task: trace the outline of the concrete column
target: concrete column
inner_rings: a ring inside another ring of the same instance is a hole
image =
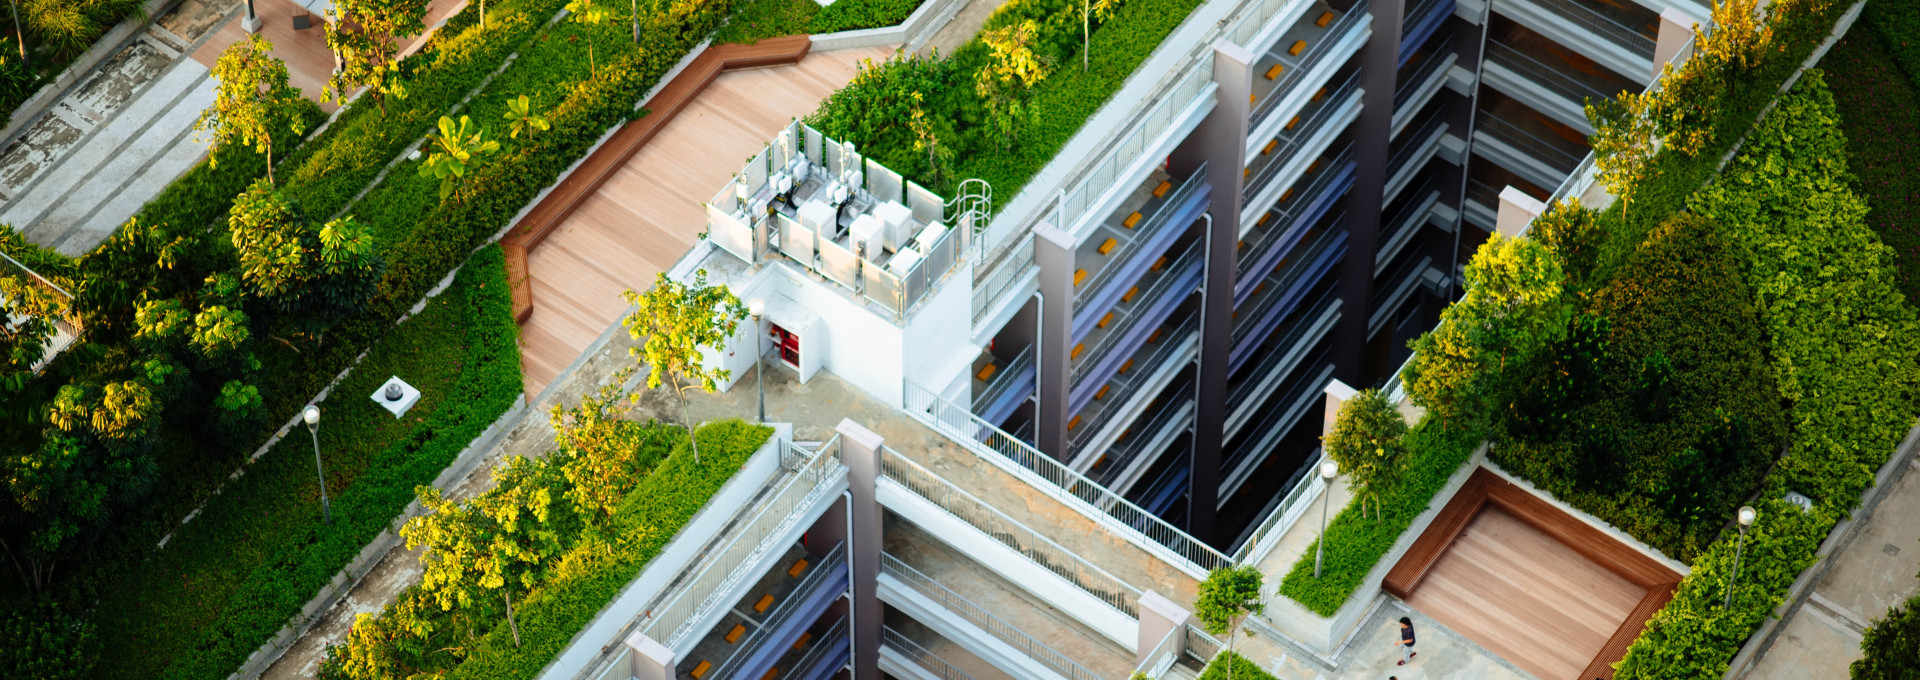
[[[671,650],[640,631],[635,631],[624,641],[630,650],[630,674],[638,680],[676,680],[675,656]]]
[[[1342,303],[1341,320],[1333,331],[1331,355],[1336,377],[1351,384],[1369,384],[1365,363],[1375,259],[1385,204],[1384,186],[1394,168],[1388,167],[1400,44],[1406,0],[1374,0],[1367,6],[1373,21],[1371,37],[1358,56],[1361,68],[1362,110],[1352,129],[1357,168],[1355,185],[1347,196],[1347,252],[1337,268],[1338,290]]]
[[[1136,667],[1145,663],[1168,633],[1186,625],[1193,615],[1181,606],[1151,590],[1147,590],[1139,597],[1139,628],[1136,657]],[[1174,641],[1173,653],[1177,655],[1185,651],[1185,636],[1178,636]]]
[[[1325,403],[1323,426],[1323,437],[1331,433],[1340,410],[1357,394],[1357,390],[1337,379],[1333,379],[1324,389]]]
[[[1204,256],[1201,310],[1201,332],[1193,444],[1190,455],[1188,533],[1202,541],[1213,543],[1219,490],[1221,450],[1223,446],[1233,324],[1233,292],[1237,275],[1237,250],[1243,195],[1246,139],[1249,133],[1253,68],[1258,57],[1232,41],[1220,40],[1213,43],[1217,106],[1200,125],[1197,151],[1207,161],[1207,179],[1211,193],[1210,226],[1203,236]]]
[[[1035,260],[1039,267],[1038,286],[1041,299],[1039,314],[1036,360],[1039,399],[1035,416],[1037,445],[1041,452],[1062,462],[1068,461],[1067,441],[1068,406],[1071,376],[1071,317],[1073,300],[1074,244],[1072,237],[1048,221],[1034,227]]]
[[[1661,12],[1653,61],[1653,72],[1648,78],[1658,78],[1665,64],[1673,60],[1692,38],[1693,32],[1694,18],[1669,6]],[[1675,64],[1676,68],[1681,64]]]
[[[836,428],[839,435],[841,461],[849,467],[851,533],[847,538],[852,587],[851,614],[852,666],[856,678],[879,678],[878,655],[884,608],[876,593],[883,539],[883,513],[876,494],[877,479],[880,475],[880,451],[883,441],[880,436],[849,419],[843,419]]]
[[[1500,202],[1497,213],[1496,232],[1511,238],[1518,238],[1530,222],[1546,210],[1547,205],[1513,186],[1506,186],[1499,195]]]

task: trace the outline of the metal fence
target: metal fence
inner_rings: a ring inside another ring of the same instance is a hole
[[[1325,486],[1317,471],[1324,454],[1324,449],[1317,449],[1296,472],[1296,477],[1280,504],[1273,509],[1259,527],[1249,535],[1233,557],[1236,563],[1245,564],[1262,556],[1272,546],[1264,544],[1285,534],[1310,505],[1307,501],[1317,496]]]
[[[1599,13],[1595,9],[1575,0],[1531,0],[1553,11],[1558,17],[1571,21],[1628,49],[1640,57],[1650,59],[1655,55],[1656,38]]]
[[[1602,101],[1610,99],[1611,95],[1597,87],[1569,74],[1573,69],[1569,66],[1554,67],[1520,50],[1490,38],[1486,42],[1487,60],[1524,75],[1571,101],[1584,105],[1590,101]]]
[[[1133,677],[1144,676],[1150,680],[1159,680],[1168,672],[1180,656],[1177,650],[1184,641],[1184,626],[1170,629],[1152,651],[1146,655],[1136,667]]]
[[[943,659],[922,647],[903,634],[883,625],[882,634],[882,642],[904,657],[914,662],[924,670],[943,680],[973,680],[972,676],[954,667]]]
[[[732,648],[737,651],[714,669],[716,678],[726,678],[737,672],[739,665],[746,662],[752,655],[745,652],[764,643],[766,638],[796,616],[821,584],[834,577],[837,572],[845,574],[846,567],[846,552],[842,543],[831,549],[808,572],[793,592],[784,598],[776,608],[743,639],[733,643]]]
[[[837,620],[814,644],[812,648],[795,663],[788,677],[798,678],[811,676],[816,665],[829,662],[830,654],[839,647],[850,642],[847,619],[843,616]]]
[[[780,488],[767,495],[753,516],[736,524],[727,543],[704,558],[701,570],[641,624],[640,631],[669,647],[674,647],[684,636],[696,632],[690,624],[717,607],[729,606],[722,597],[740,581],[756,575],[741,567],[765,556],[768,551],[783,549],[774,538],[787,532],[799,519],[794,510],[818,501],[825,496],[834,473],[844,468],[835,455],[824,454],[824,449],[813,453],[791,476],[775,479]]]
[[[29,367],[36,374],[56,356],[67,349],[79,339],[81,330],[76,318],[70,316],[73,296],[62,287],[19,262],[4,252],[0,252],[0,278],[9,278],[18,281],[17,285],[0,284],[0,302],[9,302],[8,308],[15,313],[40,308],[50,310],[46,318],[51,328],[51,334],[45,338],[40,357]],[[8,301],[9,296],[19,296],[24,300]],[[0,322],[8,322],[3,317]]]
[[[902,485],[1005,546],[1021,554],[1037,565],[1070,582],[1089,594],[1128,615],[1137,617],[1140,591],[1087,561],[1074,552],[1041,535],[916,463],[883,446],[881,459],[883,476]]]
[[[1049,646],[949,589],[935,580],[889,554],[882,553],[882,572],[898,579],[980,629],[985,631],[1049,669],[1072,680],[1103,680],[1096,674]]]
[[[1198,579],[1213,570],[1233,564],[1229,557],[1053,459],[1024,442],[973,415],[968,409],[952,404],[931,391],[905,380],[905,410],[913,417],[1031,485],[1106,525],[1109,529]]]
[[[1519,125],[1501,118],[1490,111],[1482,109],[1476,119],[1478,133],[1488,134],[1495,138],[1537,158],[1550,165],[1558,172],[1569,173],[1578,166],[1589,150],[1583,148],[1577,151],[1570,149],[1579,144],[1551,136],[1543,137],[1532,132]]]
[[[1367,0],[1360,0],[1329,28],[1323,36],[1295,65],[1288,68],[1286,75],[1279,80],[1272,92],[1251,114],[1249,128],[1257,128],[1275,111],[1280,101],[1286,98],[1285,94],[1295,87],[1321,62],[1333,53],[1334,47],[1342,42],[1341,38],[1361,24],[1371,21]],[[1276,44],[1273,49],[1278,50],[1283,46]]]
[[[1440,44],[1427,51],[1426,56],[1410,77],[1402,78],[1394,94],[1395,111],[1402,110],[1414,93],[1420,90],[1432,74],[1442,66],[1452,63],[1447,57],[1454,55],[1453,44],[1456,36],[1450,34],[1441,40]]]

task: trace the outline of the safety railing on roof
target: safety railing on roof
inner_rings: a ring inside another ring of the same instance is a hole
[[[882,643],[941,680],[973,680],[972,676],[957,668],[892,628],[883,625],[882,634]]]
[[[1553,11],[1560,16],[1610,40],[1643,58],[1651,59],[1655,54],[1656,39],[1600,13],[1594,9],[1574,0],[1530,0]]]
[[[1273,543],[1286,533],[1306,510],[1310,500],[1318,496],[1327,485],[1316,472],[1324,453],[1324,449],[1316,449],[1296,471],[1293,478],[1287,486],[1288,490],[1282,499],[1236,551],[1234,557],[1235,562],[1245,564],[1258,559],[1271,550]]]
[[[911,460],[888,448],[882,447],[882,476],[898,483],[1007,547],[1021,554],[1037,565],[1060,577],[1119,611],[1137,617],[1139,590],[1124,582],[1075,553],[1041,535]]]
[[[1233,564],[1227,556],[1064,465],[1017,438],[911,381],[904,381],[905,409],[910,415],[1030,485],[1107,526],[1112,531],[1195,578],[1202,579],[1212,570]]]
[[[736,522],[725,544],[706,557],[699,571],[640,624],[640,631],[670,648],[677,646],[684,636],[698,632],[689,625],[717,607],[731,606],[724,596],[743,579],[759,577],[740,567],[764,557],[769,551],[783,549],[783,545],[774,538],[791,530],[801,517],[794,511],[821,501],[833,487],[830,483],[844,467],[837,457],[823,449],[812,452],[789,476],[776,476],[772,484],[779,484],[778,489],[768,493],[750,517]],[[782,461],[792,460],[788,452],[782,452]],[[776,440],[782,446],[788,446],[784,440]]]
[[[1048,645],[982,608],[901,560],[882,552],[882,572],[900,580],[920,594],[933,600],[944,608],[1017,650],[1039,664],[1071,680],[1102,680],[1099,676]]]
[[[1264,101],[1258,104],[1251,114],[1249,128],[1256,128],[1272,114],[1284,96],[1329,56],[1343,40],[1339,40],[1357,26],[1371,19],[1367,0],[1361,0],[1347,10],[1300,59],[1295,65],[1289,68]],[[1275,44],[1274,49],[1279,50],[1282,46]]]
[[[1259,0],[1258,4],[1240,18],[1224,37],[1235,44],[1251,49],[1255,47],[1254,41],[1262,32],[1275,33],[1283,31],[1282,27],[1268,26],[1269,21],[1284,10],[1295,5],[1311,5],[1313,0]]]
[[[1218,653],[1228,647],[1225,643],[1209,634],[1205,630],[1188,623],[1184,628],[1186,637],[1186,654],[1204,662],[1211,662]]]

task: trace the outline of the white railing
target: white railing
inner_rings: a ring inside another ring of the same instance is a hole
[[[883,552],[881,556],[883,573],[893,576],[914,589],[918,593],[935,601],[944,608],[1024,654],[1034,661],[1071,680],[1103,680],[1099,676],[1053,648],[987,611],[900,560]]]
[[[1023,555],[1035,564],[1060,577],[1121,612],[1137,618],[1139,590],[1089,562],[1078,554],[1059,545],[893,450],[882,447],[882,476],[898,483],[1005,546]]]
[[[942,680],[974,680],[970,675],[960,670],[892,628],[883,625],[882,636],[883,643],[901,655]]]
[[[1184,625],[1170,629],[1157,645],[1135,668],[1135,677],[1143,674],[1150,680],[1158,680],[1164,676],[1178,659],[1179,653],[1176,648],[1184,645],[1178,644],[1184,642]]]
[[[1164,561],[1198,579],[1204,579],[1210,571],[1233,564],[1231,558],[1046,455],[1026,443],[910,381],[905,381],[905,409],[910,415],[1020,479],[1076,509]]]
[[[1324,454],[1324,449],[1317,449],[1299,469],[1300,477],[1293,484],[1283,499],[1234,554],[1235,563],[1247,564],[1258,559],[1271,549],[1270,543],[1286,533],[1305,511],[1311,499],[1319,495],[1326,486],[1319,476],[1317,469]]]
[[[793,665],[793,671],[786,677],[808,677],[816,665],[824,662],[837,647],[849,642],[847,619],[843,616],[834,623],[814,644],[812,648]]]
[[[743,567],[764,557],[769,551],[784,549],[784,545],[775,539],[791,530],[801,518],[795,510],[817,503],[831,488],[830,483],[843,468],[837,457],[823,449],[812,453],[760,506],[752,517],[738,523],[727,544],[706,558],[701,570],[639,626],[643,633],[669,647],[674,647],[687,635],[695,632],[690,624],[717,607],[729,606],[726,596],[742,579],[759,577]],[[796,460],[790,450],[782,452],[782,461]],[[784,440],[776,440],[784,447],[792,446]]]

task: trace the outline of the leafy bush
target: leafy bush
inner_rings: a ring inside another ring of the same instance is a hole
[[[1326,542],[1321,578],[1313,576],[1316,546],[1310,546],[1281,582],[1279,592],[1323,616],[1333,616],[1412,523],[1425,510],[1450,477],[1469,458],[1482,439],[1482,431],[1466,427],[1442,428],[1436,419],[1429,418],[1410,429],[1404,441],[1407,450],[1398,483],[1379,497],[1379,518],[1363,517],[1358,504],[1352,501],[1331,520],[1322,539]]]
[[[1688,576],[1679,583],[1672,600],[1649,620],[1646,628],[1617,665],[1616,680],[1693,679],[1722,678],[1732,658],[1754,629],[1769,617],[1799,573],[1815,561],[1814,553],[1833,521],[1821,511],[1807,512],[1782,501],[1767,499],[1754,504],[1759,513],[1754,526],[1747,531],[1743,550],[1732,531],[1696,559]],[[1736,552],[1741,556],[1737,581],[1731,573]],[[1733,585],[1731,606],[1723,607],[1730,581]]]
[[[893,26],[904,22],[926,0],[845,0],[836,2],[820,9],[809,26],[809,31],[814,34],[821,34],[852,30]]]
[[[1861,646],[1865,658],[1852,662],[1850,675],[1853,680],[1911,680],[1920,674],[1920,594],[1891,608],[1884,617],[1874,622],[1866,631]]]
[[[1725,519],[1757,487],[1786,435],[1783,413],[1766,359],[1766,339],[1737,258],[1712,222],[1682,214],[1651,234],[1613,280],[1593,292],[1566,339],[1519,371],[1519,393],[1502,398],[1504,436],[1490,457],[1507,470],[1684,562],[1714,540]]]
[[[1324,451],[1339,465],[1360,503],[1364,515],[1368,502],[1393,485],[1405,452],[1404,438],[1408,428],[1403,418],[1380,390],[1362,390],[1342,405],[1332,429],[1323,439]]]
[[[704,424],[698,431],[703,455],[697,464],[683,432],[675,425],[656,423],[646,425],[651,435],[641,438],[649,447],[671,443],[671,452],[636,483],[611,518],[607,532],[583,532],[547,570],[546,579],[515,607],[519,645],[508,626],[484,607],[457,606],[449,610],[424,605],[429,596],[418,588],[410,589],[377,617],[364,615],[356,622],[348,644],[331,648],[321,676],[329,678],[369,678],[425,672],[451,678],[531,678],[547,665],[597,613],[625,587],[771,435],[771,428],[730,420]],[[503,486],[488,493],[511,493]]]
[[[863,29],[895,26],[905,21],[926,0],[840,0],[824,7],[811,0],[749,0],[738,4],[734,13],[713,36],[713,44],[741,43],[750,45],[760,39],[805,34],[821,34]]]
[[[1907,24],[1920,33],[1920,6],[1872,0],[1865,9],[1866,22],[1849,33],[1822,61],[1840,116],[1840,127],[1849,139],[1878,141],[1849,145],[1849,168],[1858,175],[1855,188],[1871,207],[1866,222],[1894,252],[1899,270],[1899,288],[1908,300],[1920,299],[1920,175],[1912,172],[1920,163],[1920,101],[1920,35],[1907,38],[1897,37],[1898,28],[1887,26],[1895,15],[1905,15]],[[1900,40],[1910,41],[1905,69],[1896,57]]]
[[[1223,650],[1210,661],[1207,667],[1199,677],[1203,680],[1275,680],[1274,676],[1268,673],[1257,664],[1234,652]]]

